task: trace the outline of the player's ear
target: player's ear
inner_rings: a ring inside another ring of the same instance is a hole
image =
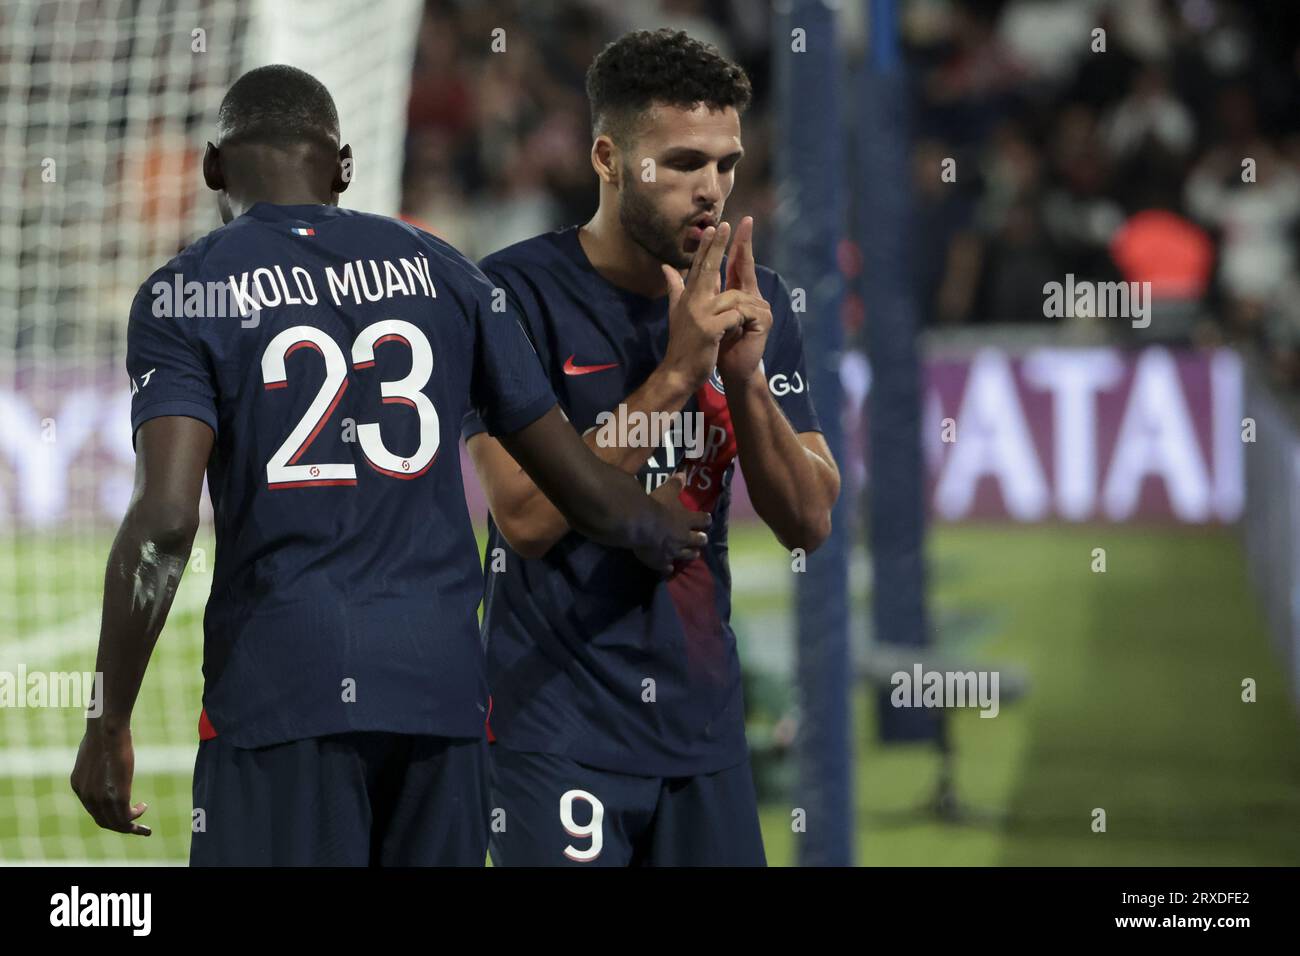
[[[353,175],[354,167],[352,149],[350,144],[346,144],[339,150],[337,167],[331,189],[336,194],[341,193],[347,189]]]
[[[593,168],[602,183],[607,183],[614,186],[618,186],[618,177],[619,163],[618,148],[607,134],[600,134],[594,141],[591,152],[591,161]]]
[[[219,149],[209,141],[206,145],[202,164],[204,180],[208,188],[214,191],[221,191],[225,189],[224,176],[221,166]]]

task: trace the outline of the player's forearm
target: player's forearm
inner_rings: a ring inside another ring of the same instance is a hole
[[[770,393],[764,372],[760,369],[744,382],[724,382],[737,443],[737,453],[745,478],[747,491],[756,511],[786,548],[813,551],[825,541],[831,531],[831,510],[838,496],[840,478],[834,465],[804,446]]]
[[[632,476],[594,456],[554,408],[535,423],[520,431],[500,437],[501,444],[560,513],[569,527],[592,540],[615,547],[635,549],[653,545],[662,538],[665,529],[659,507]]]
[[[567,516],[566,525],[585,537],[608,546],[634,549],[651,545],[660,535],[660,525],[655,506],[637,481],[617,467],[604,462],[597,462],[595,466],[568,490],[561,501]]]
[[[660,365],[643,384],[620,403],[620,407],[610,410],[616,421],[621,418],[629,421],[648,420],[656,415],[678,413],[690,398],[694,389],[687,375],[665,365]],[[603,460],[634,476],[652,455],[654,448],[645,443],[630,447],[616,442],[601,442],[599,426],[584,436],[588,443]]]
[[[495,514],[498,525],[513,548],[525,557],[540,557],[571,530],[570,523],[520,467],[514,479],[514,493],[510,495],[511,505],[500,514]],[[622,413],[648,416],[679,411],[691,397],[691,387],[687,378],[669,367],[659,366],[642,385],[622,402]],[[614,443],[602,442],[599,428],[593,428],[584,435],[584,441],[599,459],[628,474],[635,475],[655,450],[650,447],[630,447]],[[621,409],[613,409],[611,413],[618,417]]]
[[[102,674],[102,714],[93,724],[106,732],[128,727],[149,658],[165,622],[197,530],[198,516],[163,507],[153,506],[137,501],[132,505],[113,544],[107,564],[100,640],[95,669]]]

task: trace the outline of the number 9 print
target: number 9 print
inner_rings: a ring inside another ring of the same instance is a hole
[[[603,836],[602,827],[604,811],[603,805],[594,795],[582,790],[574,789],[566,792],[561,796],[559,808],[561,822],[567,834],[576,839],[591,839],[590,847],[584,850],[577,849],[571,844],[564,849],[564,856],[574,862],[592,862],[598,858],[603,848]],[[573,817],[573,804],[575,800],[582,800],[591,806],[592,815],[590,824],[583,825],[576,823]]]

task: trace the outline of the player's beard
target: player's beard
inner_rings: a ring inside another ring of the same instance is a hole
[[[625,167],[624,186],[619,195],[619,215],[621,227],[629,237],[655,259],[679,269],[689,269],[693,257],[684,251],[679,240],[680,231],[653,205],[647,190],[643,190],[631,169]]]

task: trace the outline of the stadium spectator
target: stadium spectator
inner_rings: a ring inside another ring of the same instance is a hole
[[[1168,341],[1250,340],[1269,350],[1280,377],[1290,367],[1293,290],[1300,285],[1294,244],[1300,213],[1300,31],[1277,5],[1153,0],[936,0],[903,4],[901,24],[912,77],[916,230],[913,251],[918,304],[926,324],[1044,321],[1042,286],[1069,273],[1096,280],[1136,279],[1157,285],[1156,336]],[[404,211],[477,259],[515,238],[590,216],[582,69],[609,38],[637,25],[677,25],[737,56],[754,79],[755,97],[746,122],[746,176],[733,201],[756,214],[762,231],[772,220],[767,58],[771,10],[753,0],[663,0],[632,9],[613,0],[558,0],[542,14],[518,0],[466,4],[433,0],[420,33],[410,112]],[[967,174],[950,184],[937,178],[940,159],[955,156]],[[504,26],[510,57],[494,56],[488,37]],[[1242,160],[1254,159],[1254,181],[1242,181]],[[756,243],[767,249],[773,238],[760,231]]]

